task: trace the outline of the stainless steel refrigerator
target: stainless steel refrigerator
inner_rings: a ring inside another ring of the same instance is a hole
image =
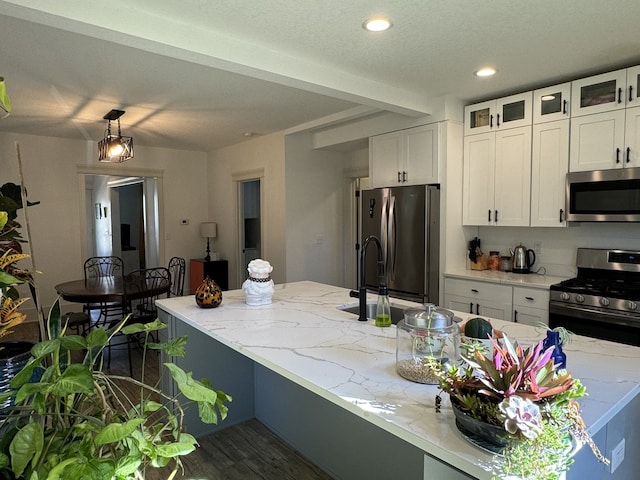
[[[370,234],[378,237],[382,245],[386,271],[386,279],[390,296],[425,303],[438,303],[439,287],[439,229],[440,193],[439,185],[419,185],[365,190],[361,191],[361,241],[357,249],[361,248],[364,241]],[[378,287],[376,244],[370,241],[366,254],[366,286],[376,292]]]

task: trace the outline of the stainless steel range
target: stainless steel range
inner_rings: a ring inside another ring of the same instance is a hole
[[[550,286],[549,319],[550,327],[562,326],[576,334],[640,346],[640,251],[596,249],[578,248],[576,265],[578,269],[577,277]]]

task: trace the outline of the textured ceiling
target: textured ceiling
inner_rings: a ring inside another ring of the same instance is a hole
[[[416,116],[429,113],[432,98],[449,94],[468,102],[516,92],[640,62],[640,37],[637,33],[640,2],[621,0],[541,0],[537,1],[399,0],[390,1],[282,0],[162,0],[110,1],[38,0],[0,1],[0,75],[5,76],[15,111],[0,123],[0,130],[98,141],[105,129],[104,114],[114,107],[128,111],[121,119],[124,134],[133,135],[137,144],[206,151],[246,140],[242,133],[268,134],[361,105]],[[389,16],[395,25],[389,32],[372,34],[360,28],[364,18],[381,14]],[[478,80],[471,73],[484,64],[494,64],[499,71],[495,78]]]

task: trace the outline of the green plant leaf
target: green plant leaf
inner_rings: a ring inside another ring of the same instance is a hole
[[[143,406],[143,413],[152,413],[157,411],[163,408],[163,405],[158,402],[150,400],[145,400]]]
[[[65,335],[60,338],[61,344],[62,347],[70,351],[83,350],[87,348],[87,342],[85,338],[81,336],[77,335]]]
[[[60,297],[58,297],[50,309],[47,323],[48,329],[48,334],[50,339],[55,339],[61,336],[61,332],[62,324],[61,320],[60,301]]]
[[[79,364],[71,364],[54,383],[51,390],[58,396],[65,396],[70,394],[79,393],[91,394],[94,390],[93,377],[90,369],[83,365]]]
[[[206,386],[202,383],[192,378],[192,372],[186,373],[179,367],[172,363],[165,363],[165,365],[169,370],[173,378],[176,382],[181,392],[189,399],[198,402],[204,402],[215,403],[217,396],[216,392]]]
[[[27,383],[21,386],[16,395],[16,403],[20,403],[30,396],[34,394],[41,393],[45,393],[51,388],[51,384],[40,381],[36,383]]]
[[[158,455],[166,458],[173,458],[179,456],[186,455],[194,451],[198,442],[186,442],[182,436],[181,439],[183,441],[160,445],[157,446],[156,449]]]
[[[0,469],[6,469],[10,464],[10,460],[8,456],[4,453],[0,453]]]
[[[185,357],[186,353],[185,348],[187,340],[187,336],[186,334],[182,336],[165,343],[150,343],[149,348],[162,350],[168,355],[172,356]]]
[[[113,479],[116,472],[116,467],[114,461],[110,459],[98,458],[92,458],[81,462],[79,458],[75,463],[68,464],[62,473],[64,475],[60,477],[62,480],[71,479],[96,480]]]
[[[56,338],[51,340],[45,340],[38,343],[32,348],[32,355],[37,358],[41,358],[52,353],[56,351],[60,348],[60,339]]]
[[[145,418],[136,418],[123,423],[113,423],[106,426],[96,435],[95,440],[96,445],[100,446],[105,444],[117,442],[130,435],[136,430],[136,428],[145,422]]]
[[[35,465],[42,453],[44,442],[44,433],[40,423],[34,422],[27,424],[18,431],[12,441],[9,448],[11,459],[11,468],[16,477],[20,477],[30,462]]]
[[[136,323],[128,325],[122,328],[122,333],[125,334],[147,333],[155,331],[166,328],[166,325],[157,319],[152,322],[146,323]]]
[[[108,336],[106,331],[102,328],[97,328],[99,329],[94,329],[89,332],[86,337],[87,348],[101,347],[106,345],[108,342]]]

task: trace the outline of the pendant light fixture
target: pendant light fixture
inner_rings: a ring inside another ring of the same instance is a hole
[[[113,109],[102,118],[108,120],[108,126],[105,137],[98,142],[99,156],[99,161],[103,162],[120,163],[128,160],[134,157],[133,146],[133,138],[129,136],[121,136],[120,118],[126,111]],[[118,127],[118,132],[116,136],[111,133],[111,121],[117,121]]]

